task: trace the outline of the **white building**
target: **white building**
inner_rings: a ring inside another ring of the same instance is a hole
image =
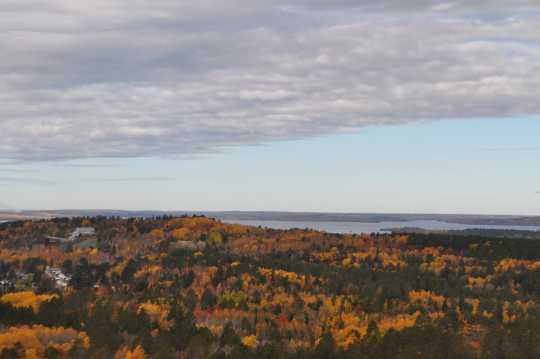
[[[57,268],[47,267],[45,271],[45,274],[54,280],[57,287],[58,288],[66,288],[69,284],[69,280],[70,282],[71,278],[69,275],[64,274],[61,270]]]
[[[69,240],[73,241],[77,240],[81,236],[92,236],[96,233],[94,228],[92,227],[79,227],[74,230],[70,236]]]

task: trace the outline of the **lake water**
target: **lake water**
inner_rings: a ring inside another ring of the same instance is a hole
[[[494,225],[469,225],[430,220],[424,220],[392,222],[391,221],[371,223],[353,222],[309,222],[287,221],[242,220],[223,220],[223,222],[231,223],[235,223],[252,226],[259,226],[276,229],[307,228],[335,233],[363,233],[384,232],[383,229],[410,227],[420,228],[428,230],[453,230],[478,229],[526,230],[531,231],[540,230],[540,226],[516,226]]]
[[[540,231],[540,226],[518,226],[496,225],[469,225],[430,220],[402,221],[387,221],[371,223],[361,222],[315,222],[283,221],[247,220],[223,220],[223,222],[230,223],[235,223],[252,226],[259,226],[276,229],[306,228],[324,231],[334,233],[364,233],[385,232],[384,229],[410,227],[420,228],[428,230],[452,230],[477,229],[523,230],[530,231]],[[0,221],[1,224],[9,221]]]

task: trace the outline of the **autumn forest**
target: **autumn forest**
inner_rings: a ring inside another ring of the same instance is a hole
[[[147,218],[91,217],[9,222],[0,225],[0,358],[288,358],[540,358],[540,240],[440,233],[373,234],[369,235],[334,234],[304,229],[278,230],[229,224],[205,217],[165,217]]]

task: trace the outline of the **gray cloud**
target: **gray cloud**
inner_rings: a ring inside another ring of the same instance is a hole
[[[72,168],[111,168],[118,167],[111,164],[107,164],[87,163],[80,163],[60,162],[54,162],[50,164],[49,165],[53,167]]]
[[[0,176],[0,183],[15,184],[40,185],[58,185],[72,183],[76,183],[68,179],[63,179],[49,180],[32,177],[14,176]],[[82,181],[84,182],[154,182],[169,182],[179,180],[175,177],[159,176],[144,176],[142,177],[128,177],[106,178],[87,178]],[[0,202],[0,209],[5,208],[12,208],[7,205]]]
[[[11,168],[6,166],[4,167],[0,167],[0,172],[7,173],[34,173],[38,171],[36,169],[24,168]]]
[[[13,210],[14,208],[10,205],[4,202],[0,201],[0,210]]]
[[[149,176],[147,177],[134,177],[112,178],[105,178],[93,180],[90,181],[105,182],[163,182],[174,181],[179,179],[174,177],[156,176]]]
[[[183,158],[220,151],[228,147],[346,132],[369,125],[394,124],[418,120],[507,117],[540,114],[540,4],[536,1],[517,0],[512,2],[428,1],[300,0],[292,5],[279,0],[183,1],[156,0],[151,3],[99,0],[89,3],[64,0],[5,0],[0,5],[0,150],[0,160],[59,160],[102,157],[166,156]]]
[[[540,151],[540,147],[535,147],[531,146],[527,147],[523,146],[524,147],[486,147],[478,149],[478,151],[487,152],[535,152]]]
[[[0,183],[16,184],[19,183],[38,185],[46,185],[53,184],[55,183],[47,180],[34,178],[26,177],[20,177],[4,176],[0,176]]]

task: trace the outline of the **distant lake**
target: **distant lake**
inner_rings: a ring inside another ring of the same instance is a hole
[[[469,225],[430,220],[400,221],[386,221],[373,223],[355,222],[308,222],[286,221],[245,220],[223,220],[223,222],[230,223],[236,223],[251,226],[258,226],[276,229],[306,228],[334,233],[363,233],[384,232],[384,229],[395,228],[414,227],[429,230],[453,230],[476,229],[522,230],[531,231],[540,230],[540,226],[518,226],[496,225]]]

